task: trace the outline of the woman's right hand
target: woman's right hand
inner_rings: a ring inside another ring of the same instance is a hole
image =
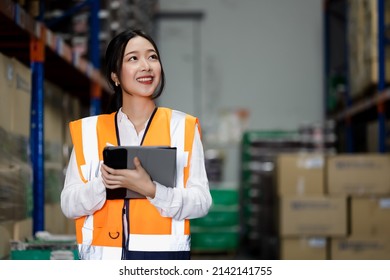
[[[149,175],[146,171],[142,166],[140,160],[135,156],[134,163],[135,169],[132,170],[128,169],[115,169],[111,168],[104,164],[103,163],[101,167],[101,171],[103,182],[106,188],[113,189],[122,188],[126,188],[132,190],[150,198],[154,198],[156,190],[156,187]]]

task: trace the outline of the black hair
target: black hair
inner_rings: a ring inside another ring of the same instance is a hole
[[[120,79],[121,73],[122,65],[125,49],[130,39],[137,37],[142,37],[149,41],[153,46],[158,56],[160,62],[161,68],[161,80],[159,86],[151,98],[154,99],[158,98],[161,95],[165,85],[165,76],[162,65],[159,51],[156,44],[152,38],[147,34],[141,30],[134,30],[130,29],[122,32],[115,36],[110,42],[107,47],[105,55],[105,77],[108,83],[110,88],[113,89],[114,93],[112,97],[108,108],[107,109],[107,114],[118,110],[122,105],[122,90],[120,86],[115,86],[115,84],[111,77],[111,73],[115,73]]]

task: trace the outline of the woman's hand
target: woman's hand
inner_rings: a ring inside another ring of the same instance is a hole
[[[128,169],[115,169],[111,168],[104,164],[101,165],[101,171],[103,182],[106,188],[113,189],[121,188],[121,187],[129,189],[148,197],[154,198],[156,190],[156,187],[149,175],[146,171],[142,166],[140,161],[136,156],[133,161],[134,163],[135,169],[132,170]]]

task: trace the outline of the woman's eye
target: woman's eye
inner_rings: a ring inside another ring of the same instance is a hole
[[[158,60],[158,56],[155,54],[153,55],[152,56],[151,54],[150,59],[154,60]]]
[[[137,60],[137,57],[133,56],[129,58],[129,61],[133,61]]]

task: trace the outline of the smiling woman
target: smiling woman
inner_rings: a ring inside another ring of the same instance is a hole
[[[70,130],[74,147],[70,158],[61,199],[62,210],[67,217],[75,219],[77,240],[81,259],[190,259],[190,219],[202,217],[208,213],[212,202],[206,172],[199,120],[194,116],[169,108],[157,107],[154,100],[161,95],[165,84],[165,78],[158,49],[152,38],[141,31],[135,30],[127,30],[113,38],[106,50],[106,78],[114,92],[113,99],[106,114],[79,119],[70,123]],[[103,151],[106,145],[123,146],[168,146],[176,148],[176,188],[171,188],[152,180],[137,157],[132,160],[136,169],[113,169],[103,164]],[[106,189],[126,188],[139,193],[146,198],[126,199],[106,199]]]

